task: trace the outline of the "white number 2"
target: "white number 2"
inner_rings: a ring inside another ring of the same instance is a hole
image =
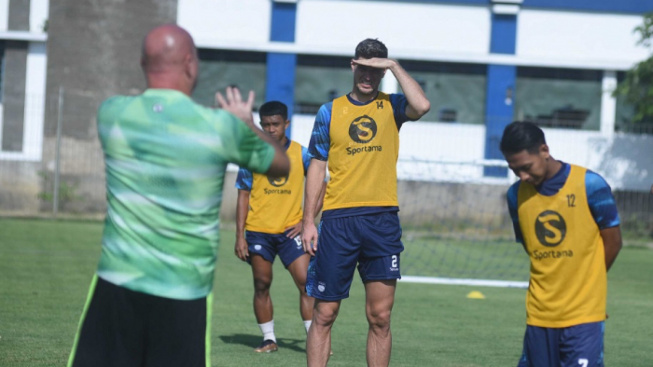
[[[580,358],[578,361],[578,365],[582,366],[583,367],[587,367],[589,362],[588,359],[584,358]]]
[[[392,268],[396,268],[397,266],[397,257],[396,255],[392,255],[392,261],[391,266]]]

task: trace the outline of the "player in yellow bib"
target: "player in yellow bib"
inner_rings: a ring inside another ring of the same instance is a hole
[[[263,335],[263,341],[254,351],[259,352],[275,352],[278,348],[274,331],[273,304],[269,293],[273,276],[273,263],[277,254],[291,275],[299,291],[300,314],[307,332],[311,324],[313,303],[313,298],[307,295],[305,288],[309,256],[303,249],[300,236],[302,215],[302,203],[304,192],[304,178],[311,158],[306,149],[298,143],[287,138],[285,133],[289,125],[287,106],[279,101],[270,101],[260,106],[259,113],[263,130],[284,147],[292,168],[287,176],[272,180],[264,174],[254,173],[249,169],[241,168],[238,173],[236,184],[238,195],[236,220],[237,226],[235,253],[237,257],[250,263],[254,281],[254,297],[253,301],[255,317]]]
[[[530,258],[531,272],[526,301],[527,318],[523,354],[519,362],[518,367],[590,367],[603,366],[603,346],[604,322],[606,318],[607,272],[622,247],[619,217],[611,189],[601,176],[582,167],[555,160],[550,154],[542,130],[534,124],[526,122],[513,122],[505,128],[500,147],[511,170],[521,179],[510,187],[507,196],[509,210],[512,218],[517,240],[522,243]]]
[[[400,254],[403,250],[398,212],[396,166],[399,148],[399,130],[404,122],[418,119],[428,112],[430,104],[419,84],[406,72],[396,60],[388,59],[388,49],[379,40],[367,39],[358,44],[351,65],[353,73],[353,87],[350,93],[321,106],[316,117],[308,152],[313,156],[307,175],[302,240],[305,250],[315,257],[311,260],[307,282],[307,293],[316,298],[312,324],[307,339],[307,366],[325,366],[328,360],[331,340],[331,328],[337,316],[342,299],[347,298],[357,264],[366,291],[366,314],[368,322],[367,363],[371,366],[385,366],[389,364],[392,341],[390,329],[390,316],[394,301],[396,282],[400,275]],[[312,219],[328,163],[330,178],[326,190],[318,240],[318,231]],[[394,76],[405,94],[386,94],[379,91],[379,85],[388,69]]]

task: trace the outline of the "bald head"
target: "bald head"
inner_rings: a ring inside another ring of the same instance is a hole
[[[148,33],[143,42],[141,65],[148,81],[148,88],[160,88],[177,89],[189,95],[194,86],[197,73],[197,58],[196,49],[191,35],[185,29],[173,24],[168,24],[154,28]]]

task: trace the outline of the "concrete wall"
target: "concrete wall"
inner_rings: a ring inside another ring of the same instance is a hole
[[[41,170],[46,177],[52,177],[55,168],[56,136],[58,117],[59,91],[62,90],[62,136],[60,145],[62,184],[74,191],[72,197],[63,204],[66,211],[90,212],[101,211],[105,209],[104,176],[104,167],[99,143],[97,139],[96,112],[99,105],[104,99],[116,94],[138,94],[147,87],[140,66],[141,47],[143,36],[152,28],[163,23],[175,23],[177,15],[177,3],[173,0],[162,1],[152,0],[129,1],[115,0],[98,0],[81,2],[73,0],[58,0],[50,6],[48,38],[48,60],[46,98],[47,112],[44,125],[43,160]],[[42,192],[52,191],[52,179],[42,180]],[[41,206],[41,210],[50,210],[52,204],[44,201]]]
[[[486,231],[510,229],[506,225],[509,221],[505,199],[505,194],[509,184],[487,185],[400,180],[398,184],[398,194],[402,224],[412,227],[438,226],[455,223],[459,225],[463,223],[470,226],[483,226]],[[237,172],[229,170],[227,173],[223,190],[223,201],[220,218],[225,222],[235,222],[237,191],[234,186]]]

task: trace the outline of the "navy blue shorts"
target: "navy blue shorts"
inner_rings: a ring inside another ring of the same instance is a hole
[[[299,257],[305,254],[302,244],[301,237],[299,235],[293,238],[288,238],[285,234],[272,234],[250,231],[246,231],[245,238],[248,244],[248,248],[250,255],[250,259],[253,254],[261,255],[266,260],[273,263],[277,254],[286,268]]]
[[[404,249],[401,239],[402,232],[397,212],[385,212],[376,214],[323,219],[319,225],[318,250],[309,265],[306,289],[309,295],[318,299],[330,301],[340,300],[348,297],[354,272],[358,262],[358,270],[363,282],[378,280],[400,279],[400,254]]]
[[[524,341],[523,353],[517,367],[548,367],[552,366],[571,367],[603,367],[603,345],[605,322],[600,322],[581,324],[564,328],[546,328],[527,325]]]

